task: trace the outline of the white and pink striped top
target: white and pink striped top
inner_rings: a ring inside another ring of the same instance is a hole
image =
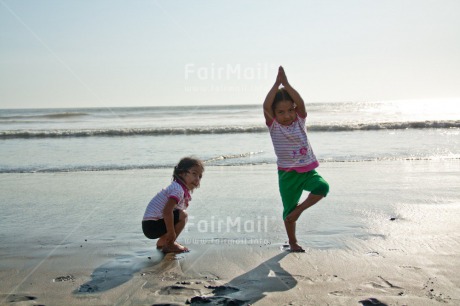
[[[291,125],[287,126],[282,125],[274,119],[271,124],[266,124],[268,125],[272,141],[277,158],[278,169],[286,171],[295,171],[301,173],[310,171],[318,167],[319,164],[308,140],[307,131],[305,124],[306,119],[301,117],[297,113],[297,118]]]
[[[169,186],[163,189],[154,197],[152,199],[148,205],[144,214],[143,220],[156,220],[163,219],[163,210],[166,205],[167,201],[171,198],[175,199],[177,202],[175,209],[185,210],[188,206],[191,197],[188,189],[179,182],[173,181]]]

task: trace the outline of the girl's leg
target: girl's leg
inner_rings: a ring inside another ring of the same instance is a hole
[[[285,221],[292,222],[296,222],[303,211],[307,209],[315,204],[323,198],[325,196],[319,195],[317,195],[310,193],[306,200],[300,204],[286,217]]]
[[[187,221],[188,216],[186,212],[181,210],[177,210],[177,216],[174,216],[174,220],[175,224],[174,224],[176,236],[176,240],[177,238],[184,228]],[[166,235],[162,235],[157,242],[157,248],[163,248],[166,243],[166,238],[165,240]],[[176,210],[174,213],[176,214]]]
[[[305,252],[305,250],[297,243],[297,239],[295,234],[296,226],[296,222],[299,217],[303,211],[317,203],[317,202],[323,198],[323,196],[315,195],[310,193],[306,200],[302,203],[297,206],[286,218],[284,222],[289,241],[290,248],[291,252]]]
[[[313,170],[305,174],[305,181],[303,187],[303,189],[311,192],[305,200],[300,204],[295,207],[295,208],[285,219],[289,221],[294,222],[299,218],[303,211],[314,205],[328,194],[329,190],[329,184],[314,170]]]
[[[170,253],[171,252],[178,253],[190,251],[185,247],[175,241],[164,245],[162,252],[166,253]],[[181,210],[179,212],[179,220],[175,225],[176,240],[184,228],[186,224],[188,219],[188,215],[185,211]],[[160,239],[163,238],[162,236]]]
[[[299,244],[298,246],[297,239],[295,233],[296,226],[296,222],[292,222],[285,220],[284,222],[289,241],[290,249],[290,251],[295,252],[302,252],[304,251],[302,247]]]
[[[290,212],[285,217],[285,224],[290,246],[292,251],[302,252],[303,250],[297,243],[295,232],[295,228],[296,222],[302,213],[304,211],[310,207],[314,205],[324,197],[328,194],[329,188],[329,184],[314,170],[307,173],[296,176],[303,181],[301,188],[301,190],[306,190],[311,192],[308,196],[303,202],[299,204]],[[295,195],[297,202],[300,198],[300,194],[298,194],[298,190],[293,188],[292,190],[293,191],[289,190],[291,194]]]
[[[296,222],[288,220],[287,217],[294,211],[303,191],[302,180],[299,180],[299,175],[295,172],[290,172],[278,171],[279,183],[279,187],[284,209],[283,212],[283,216],[285,227],[289,242],[290,250],[296,252],[300,252],[303,250],[301,246],[298,245],[296,235]]]
[[[175,224],[176,240],[184,228],[188,220],[188,216],[187,212],[183,211],[184,210],[179,210],[179,222],[178,222]]]

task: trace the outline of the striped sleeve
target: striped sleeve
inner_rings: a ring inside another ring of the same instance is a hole
[[[184,202],[184,192],[181,186],[177,182],[173,182],[167,187],[160,191],[157,195],[152,198],[147,207],[144,214],[143,220],[156,220],[163,219],[163,211],[166,204],[170,198],[176,200],[177,204]]]

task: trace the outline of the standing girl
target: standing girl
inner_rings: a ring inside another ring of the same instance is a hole
[[[185,211],[191,200],[190,192],[199,187],[204,169],[204,165],[200,160],[193,158],[185,157],[174,167],[173,180],[171,184],[162,190],[151,200],[146,209],[142,223],[142,228],[145,236],[150,239],[160,238],[157,242],[157,248],[161,249],[165,253],[175,253],[188,252],[187,248],[176,242],[176,240],[184,228],[187,221],[187,214]]]
[[[284,69],[280,66],[275,83],[268,93],[263,105],[266,123],[269,129],[277,159],[279,188],[284,208],[283,217],[291,252],[304,252],[303,248],[297,243],[296,232],[296,222],[303,211],[315,204],[328,194],[329,185],[314,169],[319,166],[308,139],[305,124],[307,114],[303,100],[299,94],[288,82]],[[303,202],[299,204],[300,198],[304,190],[311,192]],[[280,85],[285,86],[279,90]]]

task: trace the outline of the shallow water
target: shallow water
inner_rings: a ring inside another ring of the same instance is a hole
[[[143,237],[140,225],[145,208],[151,197],[170,182],[170,169],[122,171],[26,174],[0,174],[0,191],[3,195],[0,227],[1,253],[5,256],[43,254],[40,250],[84,245],[88,241],[105,245],[127,244],[134,250],[140,250],[155,243]],[[306,211],[298,221],[297,231],[299,241],[308,248],[338,248],[347,247],[349,239],[367,239],[380,237],[378,232],[373,232],[374,225],[390,222],[392,217],[398,218],[398,208],[405,205],[458,203],[460,196],[460,162],[455,161],[388,161],[365,163],[326,163],[318,169],[331,186],[331,193],[318,204]],[[193,248],[193,244],[283,244],[286,240],[285,230],[281,219],[282,207],[277,188],[276,171],[272,165],[238,167],[208,167],[205,172],[201,188],[195,191],[189,210],[189,224],[179,240]]]

